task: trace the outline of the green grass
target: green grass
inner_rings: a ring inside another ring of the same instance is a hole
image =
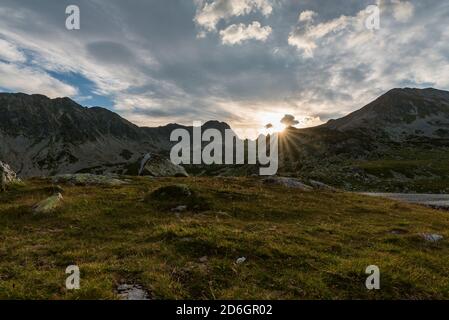
[[[53,213],[33,216],[31,206],[51,195],[51,184],[46,180],[31,180],[0,195],[0,299],[118,299],[115,289],[120,282],[140,284],[146,288],[153,299],[424,299],[449,298],[449,213],[350,193],[302,192],[281,187],[265,186],[257,178],[184,178],[168,179],[131,178],[132,184],[116,187],[72,186],[64,185],[64,203]],[[187,184],[207,205],[201,210],[188,211],[178,216],[157,200],[152,201],[148,194],[160,187],[175,184]],[[81,272],[81,289],[76,291],[65,290],[65,268],[72,264],[79,265]],[[381,290],[369,291],[365,288],[365,268],[373,264],[379,266],[381,273]],[[445,239],[435,244],[425,242],[418,234],[425,232],[442,234]],[[243,256],[247,258],[245,263],[237,265],[234,261]],[[207,262],[199,262],[202,256],[208,256]],[[391,230],[401,230],[400,234],[392,234]]]

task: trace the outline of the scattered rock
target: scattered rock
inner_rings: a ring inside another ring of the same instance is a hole
[[[305,184],[299,180],[295,178],[283,177],[270,177],[265,179],[262,181],[266,184],[271,184],[285,186],[285,187],[298,189],[304,191],[310,191],[314,189],[310,186]]]
[[[145,289],[140,285],[120,284],[117,288],[118,296],[123,300],[150,300],[149,295]]]
[[[206,256],[201,257],[199,260],[201,263],[206,263],[208,261],[208,257]]]
[[[139,173],[140,176],[166,177],[189,177],[186,171],[183,166],[173,164],[169,159],[167,159],[160,155],[156,154],[151,154],[147,153],[141,161]]]
[[[175,208],[171,209],[172,212],[183,212],[187,210],[187,206],[185,205],[181,205]]]
[[[66,174],[64,175],[57,175],[52,178],[53,183],[66,183],[74,185],[83,185],[81,186],[90,185],[96,185],[115,186],[119,186],[127,183],[112,176],[97,175],[89,174]]]
[[[241,257],[237,259],[236,262],[237,264],[241,264],[245,262],[246,261],[246,257]]]
[[[52,211],[56,209],[60,205],[62,200],[63,200],[63,197],[60,192],[40,202],[33,207],[33,210],[34,214],[45,213],[51,212]]]
[[[443,239],[443,236],[442,236],[438,234],[432,234],[424,233],[420,235],[425,239],[423,240],[425,240],[429,242],[434,242],[434,243],[438,242]]]

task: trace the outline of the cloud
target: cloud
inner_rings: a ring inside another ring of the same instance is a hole
[[[76,0],[81,10],[81,30],[74,32],[66,31],[64,21],[65,1],[30,1],[2,0],[0,6],[0,85],[4,90],[43,93],[52,96],[70,96],[82,102],[84,97],[89,105],[106,106],[139,125],[156,126],[172,122],[191,124],[193,120],[217,119],[229,122],[233,127],[262,129],[266,123],[278,124],[284,114],[294,115],[299,127],[314,124],[344,115],[359,108],[391,88],[404,86],[449,89],[449,32],[446,26],[449,19],[449,7],[446,0],[332,0],[297,1],[277,0],[252,1],[196,0],[172,0],[169,5],[164,1]],[[364,25],[366,6],[375,3],[381,7],[381,30],[368,31]],[[266,41],[246,37],[246,33],[255,20],[272,29]],[[233,25],[236,32],[224,46],[220,33]],[[206,36],[213,31],[217,37]]]
[[[78,90],[74,87],[66,84],[52,77],[45,72],[36,70],[28,67],[20,67],[13,64],[4,63],[0,62],[0,74],[2,75],[0,78],[0,87],[15,91],[32,94],[37,93],[43,94],[53,98],[64,96],[75,96]]]
[[[240,44],[245,41],[252,39],[265,42],[273,30],[270,26],[264,26],[262,27],[260,23],[255,20],[253,23],[247,26],[243,24],[234,24],[221,31],[220,32],[221,39],[223,44],[230,45]]]
[[[219,21],[223,20],[227,20],[235,16],[243,16],[257,11],[261,12],[265,16],[269,16],[272,12],[273,8],[270,0],[216,0],[209,2],[202,0],[196,1],[198,9],[194,20],[198,26],[210,32],[216,30],[216,27]]]
[[[289,35],[288,40],[289,45],[296,47],[298,50],[303,51],[304,57],[313,57],[314,50],[317,48],[317,41],[329,35],[335,34],[352,25],[354,18],[344,16],[325,22],[316,25],[312,25],[313,17],[309,11],[301,12],[299,21],[308,23],[305,26],[301,25],[296,27]]]
[[[298,21],[303,22],[313,22],[314,18],[317,14],[317,13],[311,10],[307,10],[300,13]]]
[[[403,23],[407,22],[413,17],[414,13],[414,9],[415,9],[413,4],[407,1],[393,0],[392,3],[394,7],[393,10],[394,10],[393,14],[395,19],[400,22],[404,22]]]
[[[300,122],[298,120],[297,121],[293,115],[286,114],[281,120],[280,122],[285,125],[289,127],[292,126],[298,125]]]
[[[3,60],[11,62],[23,62],[27,61],[25,56],[16,46],[11,43],[0,38],[0,60]]]

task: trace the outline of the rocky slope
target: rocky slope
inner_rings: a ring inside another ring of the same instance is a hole
[[[84,172],[103,173],[108,172],[125,173],[147,153],[158,153],[167,154],[171,147],[170,134],[172,130],[183,127],[176,124],[155,128],[141,128],[122,118],[118,115],[106,109],[98,107],[88,108],[83,107],[68,98],[50,99],[41,95],[35,95],[0,93],[0,159],[10,164],[21,177],[55,175],[53,174]],[[214,127],[222,129],[225,124],[212,121],[205,124],[204,128]]]

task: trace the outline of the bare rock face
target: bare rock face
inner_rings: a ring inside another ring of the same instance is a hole
[[[16,173],[11,169],[9,165],[1,161],[0,162],[0,178],[1,188],[2,190],[6,188],[6,185],[18,180],[17,177]]]
[[[188,175],[186,171],[182,166],[173,164],[169,159],[167,159],[160,155],[156,154],[146,154],[142,160],[140,166],[139,175],[143,176],[164,177],[187,177]]]

